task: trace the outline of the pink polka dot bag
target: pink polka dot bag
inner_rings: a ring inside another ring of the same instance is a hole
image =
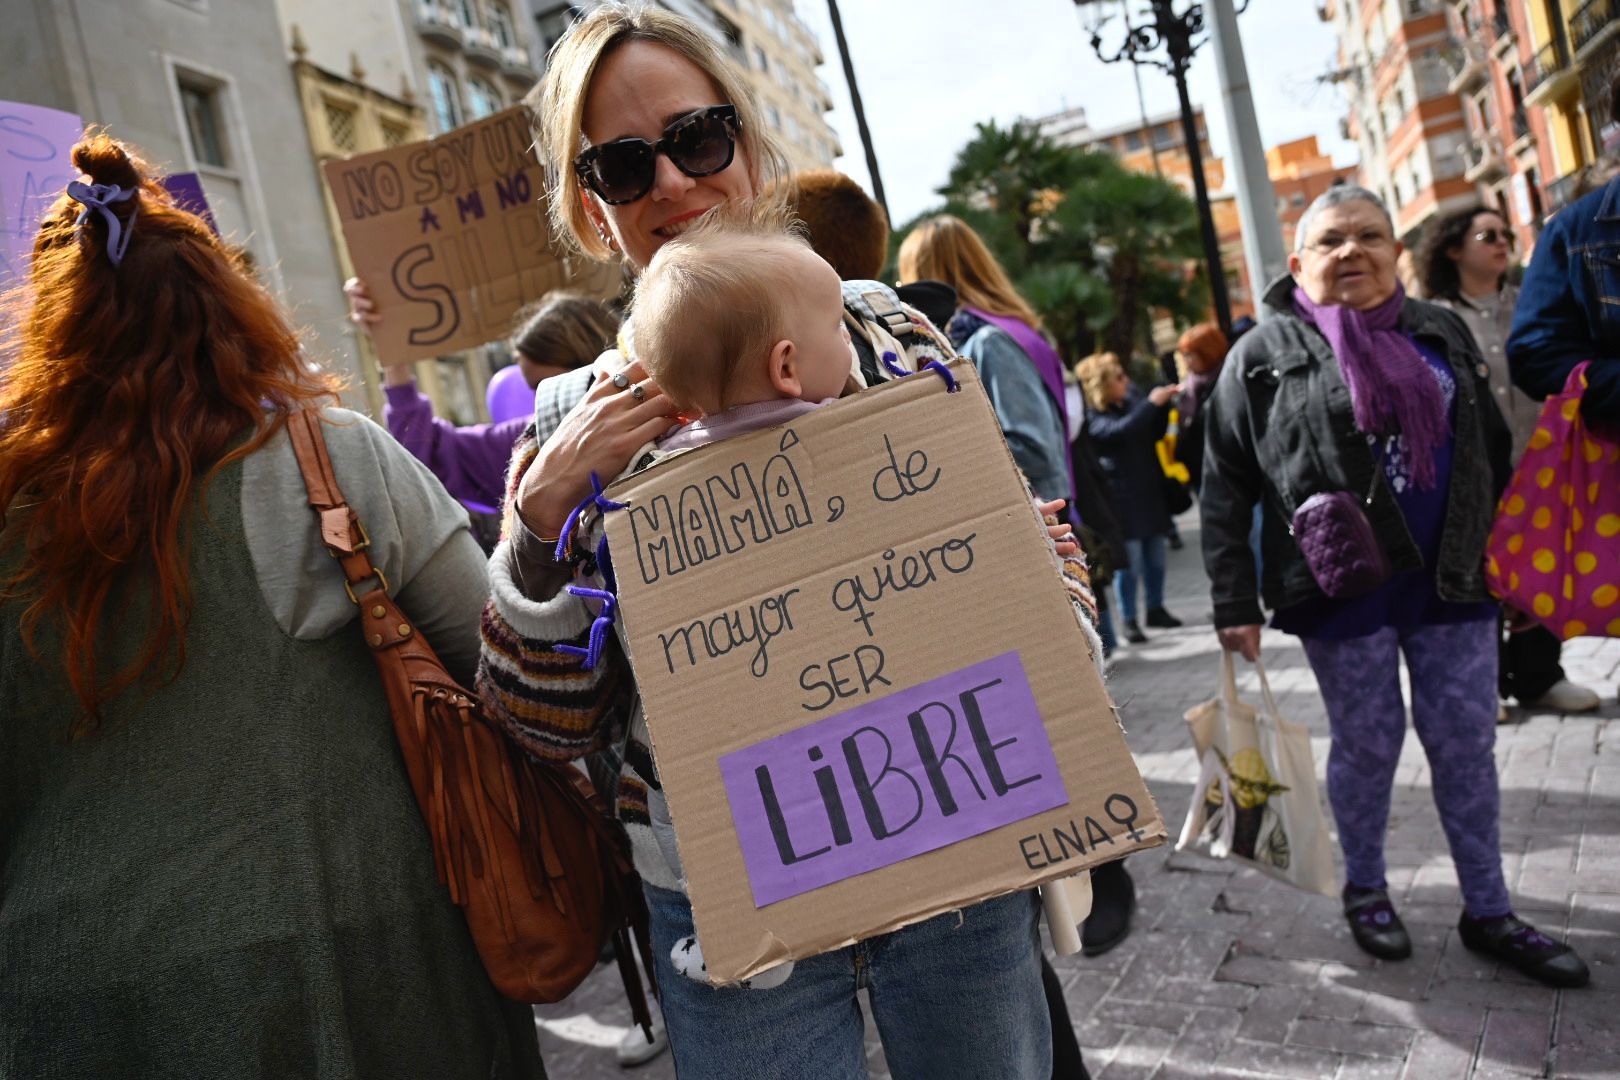
[[[1590,431],[1578,408],[1587,385],[1585,362],[1572,371],[1562,392],[1545,401],[1536,429],[1500,503],[1487,548],[1487,583],[1494,595],[1534,617],[1564,640],[1580,636],[1620,636],[1620,444],[1611,436]]]

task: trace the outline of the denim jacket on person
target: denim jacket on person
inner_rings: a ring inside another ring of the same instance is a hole
[[[1071,501],[1068,454],[1069,442],[1058,408],[1031,359],[1008,333],[960,309],[946,330],[960,353],[974,364],[1015,461],[1041,499]]]
[[[1507,348],[1513,381],[1527,393],[1539,399],[1561,391],[1570,372],[1582,361],[1592,360],[1582,408],[1588,419],[1620,423],[1620,178],[1559,211],[1541,235],[1523,283]]]
[[[1260,594],[1273,610],[1322,595],[1289,528],[1294,509],[1312,494],[1346,489],[1372,501],[1365,511],[1395,573],[1421,568],[1424,562],[1364,434],[1355,425],[1349,392],[1326,338],[1293,312],[1293,278],[1283,277],[1264,296],[1270,318],[1242,337],[1228,357],[1206,409],[1206,445],[1201,497],[1202,539],[1217,628],[1261,623]],[[1510,435],[1489,390],[1488,370],[1466,325],[1454,314],[1429,303],[1408,298],[1401,312],[1400,327],[1447,360],[1456,380],[1455,447],[1446,515],[1435,579],[1439,598],[1455,602],[1485,601],[1484,554],[1497,498],[1507,478]],[[1255,504],[1264,504],[1262,535],[1264,581],[1257,590],[1255,563],[1248,541]]]

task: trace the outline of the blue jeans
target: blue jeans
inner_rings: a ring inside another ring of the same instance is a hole
[[[1099,601],[1098,610],[1098,622],[1097,627],[1100,640],[1106,652],[1111,653],[1117,648],[1118,643],[1110,609],[1104,604]],[[1099,592],[1099,600],[1103,599],[1103,594]]]
[[[1133,623],[1137,618],[1137,581],[1141,580],[1145,594],[1147,609],[1163,608],[1166,565],[1166,536],[1159,535],[1125,541],[1131,566],[1117,573],[1116,578],[1122,618]]]
[[[1053,1068],[1050,1023],[1041,980],[1037,926],[1039,904],[1033,891],[1007,895],[796,963],[792,976],[778,988],[761,990],[706,986],[674,971],[669,950],[693,931],[691,905],[683,894],[644,885],[650,908],[652,940],[663,1013],[680,1080],[858,1080],[867,1076],[863,1020],[855,991],[866,987],[891,1073],[898,1080],[978,1080],[985,1077],[1045,1080]]]

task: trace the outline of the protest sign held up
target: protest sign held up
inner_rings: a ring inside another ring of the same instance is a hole
[[[526,110],[520,105],[425,141],[327,163],[324,168],[356,274],[365,280],[377,305],[391,315],[372,332],[378,353],[386,365],[398,364],[473,347],[504,336],[517,309],[563,284],[603,292],[618,270],[582,262],[570,267],[553,247],[544,211],[542,170],[533,154]]]
[[[626,507],[606,515],[621,615],[676,833],[710,977],[721,982],[837,947],[1163,842],[1166,829],[1126,747],[1046,538],[971,365],[957,363],[958,393],[929,372],[877,387],[778,427],[675,456],[609,488]]]
[[[0,102],[0,289],[26,274],[41,215],[79,173],[71,162],[71,150],[84,128],[81,119],[73,114],[39,106],[13,102]]]

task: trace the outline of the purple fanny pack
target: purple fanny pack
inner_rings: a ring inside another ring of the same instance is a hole
[[[1318,585],[1327,596],[1337,599],[1353,598],[1372,592],[1389,579],[1391,573],[1388,559],[1357,497],[1344,490],[1311,495],[1295,511],[1290,529]]]

